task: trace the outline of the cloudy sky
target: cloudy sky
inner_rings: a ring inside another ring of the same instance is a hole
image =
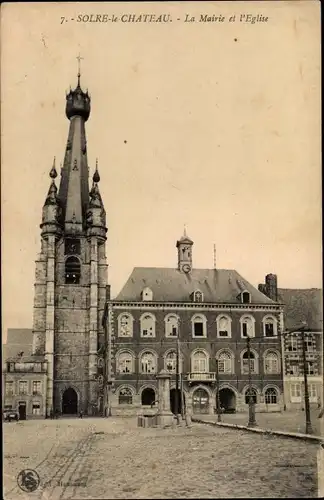
[[[32,327],[34,261],[40,248],[41,211],[50,182],[48,175],[55,155],[59,164],[63,159],[69,123],[65,115],[65,91],[76,83],[78,52],[83,56],[81,84],[92,94],[92,112],[87,124],[88,158],[92,173],[98,156],[101,179],[100,187],[106,210],[109,229],[107,251],[113,296],[117,294],[134,266],[176,267],[176,242],[186,223],[188,235],[194,240],[194,267],[213,267],[213,244],[217,246],[217,267],[235,269],[254,285],[264,280],[265,273],[277,273],[280,287],[321,287],[320,69],[319,6],[316,2],[198,3],[178,4],[34,4],[4,5],[2,21],[2,177],[2,263],[3,327]],[[76,23],[77,14],[105,13],[119,16],[126,12],[171,14],[173,23]],[[237,15],[236,23],[184,23],[184,13],[199,17],[201,13]],[[237,19],[241,12],[269,16],[268,23],[240,23]],[[62,15],[70,20],[61,24]]]

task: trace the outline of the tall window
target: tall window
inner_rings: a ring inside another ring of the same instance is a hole
[[[118,402],[121,406],[123,404],[128,404],[128,405],[132,404],[132,399],[133,395],[131,389],[126,387],[125,388],[121,388],[119,392]]]
[[[265,373],[268,374],[277,374],[280,372],[279,367],[279,357],[277,353],[273,351],[271,351],[265,354]]]
[[[157,369],[156,357],[151,353],[149,352],[144,352],[141,357],[140,362],[141,372],[143,373],[152,374],[156,373]]]
[[[300,402],[301,400],[301,384],[299,383],[292,383],[290,387],[291,398],[291,402]]]
[[[312,383],[313,384],[309,384],[309,398],[311,402],[317,402],[317,389],[316,384]]]
[[[34,402],[33,401],[32,408],[32,414],[34,415],[38,415],[38,417],[41,413],[40,408],[40,403]]]
[[[126,313],[122,313],[118,318],[118,336],[121,337],[132,337],[133,333],[133,318],[130,314]]]
[[[255,405],[257,402],[257,392],[255,388],[251,388],[251,390],[249,389],[246,390],[245,395],[245,403],[248,404],[249,404],[250,400],[250,394],[252,398],[252,401]]]
[[[13,381],[7,381],[5,384],[5,392],[7,396],[9,396],[13,395]]]
[[[267,337],[272,337],[277,336],[277,319],[271,316],[266,316],[263,320],[263,328],[264,336]]]
[[[27,395],[27,390],[28,386],[27,385],[27,381],[19,381],[19,395]]]
[[[68,284],[80,284],[81,267],[79,259],[77,257],[71,256],[66,259],[65,264],[65,283]]]
[[[265,392],[265,403],[268,404],[277,404],[277,399],[278,397],[277,392],[275,388],[267,388]]]
[[[206,325],[206,320],[205,316],[201,315],[195,315],[192,319],[192,336],[195,337],[205,337],[207,336]]]
[[[164,321],[165,321],[165,333],[166,337],[177,337],[178,333],[178,328],[179,318],[175,315],[167,315]]]
[[[227,351],[223,351],[219,354],[218,359],[218,369],[219,373],[229,374],[232,373],[232,358],[231,354]]]
[[[315,366],[314,362],[307,362],[307,371],[308,375],[314,375],[315,373]]]
[[[205,373],[209,371],[207,354],[203,351],[202,350],[198,350],[192,354],[192,371],[195,373]]]
[[[140,322],[141,326],[141,337],[155,337],[155,317],[151,314],[145,313],[145,314],[141,316]]]
[[[117,372],[120,373],[124,374],[133,373],[134,369],[133,368],[133,357],[131,353],[126,351],[122,352],[117,355]]]
[[[296,337],[291,337],[287,339],[286,348],[289,352],[297,352],[298,348],[298,342]]]
[[[41,382],[39,381],[33,381],[33,394],[41,394]]]
[[[218,316],[216,320],[218,337],[224,337],[222,338],[231,337],[231,320],[228,316],[222,315]]]
[[[177,357],[176,355],[176,351],[171,351],[166,355],[165,360],[165,369],[171,373],[175,373],[176,371],[176,361]]]
[[[299,362],[295,360],[291,360],[288,368],[287,369],[287,374],[295,376],[299,376],[300,371],[299,366]]]
[[[314,345],[313,339],[311,337],[307,336],[305,338],[305,347],[307,352],[314,352],[316,349]]]
[[[254,325],[255,321],[253,317],[249,316],[244,316],[240,319],[241,329],[241,335],[244,339],[245,338],[249,337],[250,338],[255,336]]]
[[[242,357],[242,373],[244,374],[248,374],[249,372],[249,363],[250,361],[251,373],[257,373],[257,364],[256,357],[253,351],[250,352],[250,360],[249,360],[247,351],[245,351]]]

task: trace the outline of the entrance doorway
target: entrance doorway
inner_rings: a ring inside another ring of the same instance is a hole
[[[223,407],[227,413],[235,413],[236,407],[236,398],[235,394],[233,390],[229,388],[224,388],[219,391],[219,398],[221,407]]]
[[[144,406],[151,406],[155,401],[155,391],[151,388],[146,388],[142,391],[141,396],[141,404]]]
[[[69,415],[77,414],[78,410],[78,397],[76,392],[73,388],[69,388],[64,391],[62,399],[62,414]]]
[[[18,405],[19,420],[26,420],[26,402],[19,402]]]
[[[180,389],[177,390],[174,388],[170,390],[170,408],[172,413],[177,414],[181,414],[182,410],[181,392]],[[184,405],[185,407],[185,395],[183,395]],[[178,393],[178,399],[176,402],[176,396]]]
[[[209,395],[208,393],[205,389],[201,388],[196,390],[193,394],[193,413],[198,414],[204,414],[209,413]]]

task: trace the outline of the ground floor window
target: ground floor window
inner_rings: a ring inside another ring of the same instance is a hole
[[[245,403],[248,404],[249,404],[250,400],[250,396],[251,394],[253,404],[256,404],[257,402],[257,393],[256,389],[252,388],[250,389],[252,390],[248,389],[246,390],[245,395]]]
[[[41,414],[40,407],[40,403],[33,403],[32,406],[32,414],[35,415],[39,415]]]
[[[131,405],[132,403],[132,393],[131,389],[127,388],[124,388],[119,391],[119,404],[126,404]]]
[[[317,389],[316,384],[312,383],[310,384],[309,385],[309,396],[310,402],[317,402]]]
[[[268,404],[277,404],[278,400],[277,402],[278,397],[277,396],[277,392],[275,388],[268,388],[265,392],[265,403]]]
[[[300,383],[294,383],[290,385],[291,402],[301,402],[301,387]]]
[[[141,396],[141,404],[144,406],[152,406],[155,401],[155,393],[154,389],[150,388],[146,388],[142,391]]]

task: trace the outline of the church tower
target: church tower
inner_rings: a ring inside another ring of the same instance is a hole
[[[66,95],[66,115],[69,120],[69,130],[59,188],[57,188],[55,180],[57,176],[55,158],[50,174],[50,186],[43,208],[41,228],[41,252],[36,262],[33,338],[33,353],[44,357],[47,363],[46,412],[47,417],[53,410],[72,415],[82,410],[86,414],[99,414],[102,410],[102,385],[98,369],[98,354],[103,347],[104,337],[101,321],[106,300],[107,280],[107,266],[105,249],[106,235],[106,215],[99,189],[100,178],[97,161],[92,181],[92,186],[89,191],[89,172],[85,124],[90,115],[90,95],[81,89],[79,68],[77,87]]]

